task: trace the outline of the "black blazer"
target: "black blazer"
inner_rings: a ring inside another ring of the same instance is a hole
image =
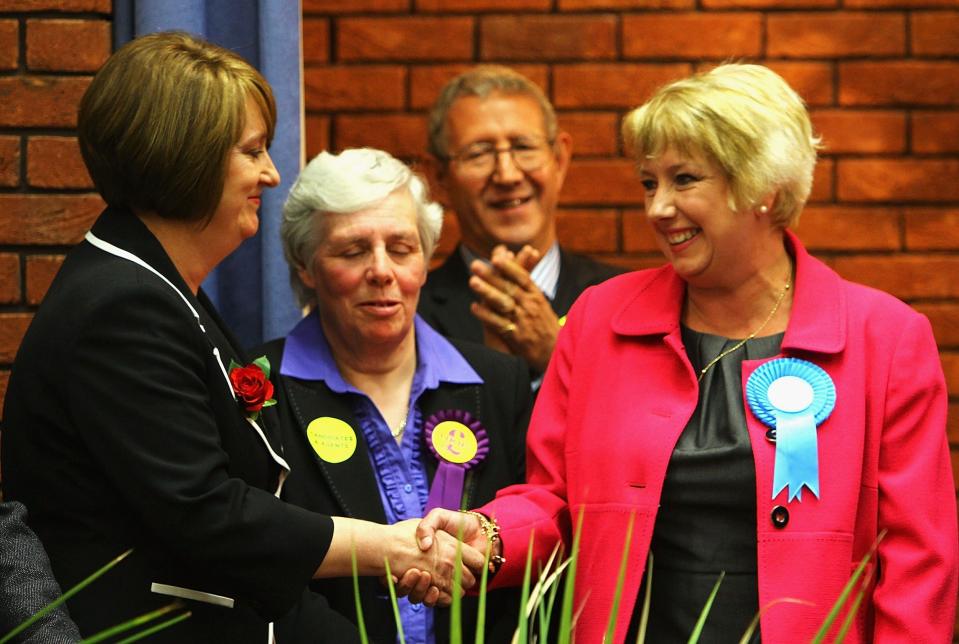
[[[421,291],[418,312],[426,321],[444,336],[483,343],[482,325],[470,310],[470,304],[477,299],[468,284],[470,274],[458,246],[441,265],[430,272],[426,283]],[[574,301],[586,288],[600,283],[613,276],[623,273],[625,269],[601,263],[585,256],[567,252],[560,249],[560,270],[555,297],[551,302],[554,312],[561,317],[567,314]]]
[[[348,397],[334,393],[322,382],[279,376],[276,394],[286,456],[292,470],[283,490],[284,499],[314,511],[384,523],[386,518],[369,453]],[[474,508],[492,499],[499,488],[525,481],[525,437],[531,403],[528,373],[521,360],[466,341],[452,343],[482,378],[484,385],[457,385],[446,383],[423,394],[418,403],[424,419],[437,411],[449,409],[465,410],[480,420],[490,436],[490,451],[486,459],[466,474],[463,504]],[[354,455],[343,463],[331,464],[318,458],[306,438],[306,427],[319,416],[332,416],[348,422],[356,431],[358,442]],[[388,594],[377,579],[361,578],[360,589],[367,632],[372,642],[394,643],[397,635]],[[334,619],[317,617],[326,609],[356,622],[352,579],[315,580],[310,587],[324,599],[313,602],[314,621],[333,625]],[[488,596],[486,642],[508,642],[517,623],[519,598],[517,589],[491,592]],[[466,597],[462,608],[464,641],[470,641],[475,630],[476,598]],[[285,340],[276,340],[266,345],[265,352],[278,375]],[[448,610],[437,610],[435,624],[437,642],[449,641]],[[428,478],[432,481],[436,468],[436,461],[424,447]],[[301,613],[290,617],[290,623],[300,620],[300,631],[304,617]],[[349,641],[353,638],[342,633],[337,641]],[[283,636],[285,624],[280,622],[278,636]]]
[[[5,494],[30,508],[30,524],[44,544],[61,587],[67,588],[130,547],[134,554],[69,602],[70,612],[84,636],[170,602],[171,597],[150,592],[154,582],[235,598],[234,609],[190,601],[191,617],[150,641],[265,643],[268,621],[282,616],[296,602],[324,556],[332,536],[332,521],[274,498],[280,468],[235,401],[215,351],[227,368],[231,359],[244,363],[236,344],[202,292],[194,298],[154,235],[132,213],[107,209],[92,228],[96,237],[137,255],[178,288],[181,295],[148,269],[83,242],[70,252],[27,331],[14,364],[5,401],[2,453]],[[264,428],[274,452],[281,453],[279,438]],[[199,313],[197,321],[184,299]]]

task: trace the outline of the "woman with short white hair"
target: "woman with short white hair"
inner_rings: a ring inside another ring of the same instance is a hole
[[[442,208],[429,200],[425,183],[404,164],[379,149],[350,149],[336,155],[323,152],[300,173],[285,205],[281,235],[294,289],[309,313],[285,339],[267,344],[266,352],[278,375],[277,400],[287,458],[293,469],[284,489],[284,499],[311,510],[388,523],[421,516],[434,506],[454,510],[490,501],[498,489],[524,480],[525,434],[530,405],[529,374],[519,359],[470,343],[445,339],[415,315],[418,299],[441,228]],[[397,634],[389,601],[376,580],[359,580],[366,627],[372,642],[394,642]],[[447,613],[400,601],[400,615],[407,641],[445,641],[449,634]],[[507,641],[516,623],[517,600],[513,592],[491,594],[487,630],[489,641]],[[325,609],[356,620],[351,580],[324,580],[311,585],[323,597]],[[476,599],[465,599],[463,633],[472,633],[476,617]],[[291,617],[287,624],[312,617],[301,613]]]

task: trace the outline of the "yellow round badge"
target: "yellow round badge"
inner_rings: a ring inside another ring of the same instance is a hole
[[[352,427],[343,420],[332,417],[319,417],[310,422],[307,428],[308,440],[318,456],[324,461],[331,463],[340,463],[350,458],[355,451],[357,443],[356,434]]]
[[[470,428],[464,424],[456,421],[445,421],[440,423],[433,429],[431,438],[434,449],[439,456],[448,462],[461,464],[469,462],[476,456],[478,446],[476,437]]]

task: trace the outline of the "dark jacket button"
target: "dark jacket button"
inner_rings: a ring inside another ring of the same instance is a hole
[[[771,520],[774,527],[780,529],[785,528],[789,521],[789,513],[786,507],[782,506],[775,506],[771,512]]]
[[[771,428],[766,431],[765,436],[766,440],[771,443],[776,443],[776,428]]]

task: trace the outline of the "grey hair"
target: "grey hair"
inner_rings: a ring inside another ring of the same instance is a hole
[[[429,199],[428,184],[405,164],[383,151],[371,148],[346,149],[339,154],[321,153],[311,160],[301,172],[292,187],[283,208],[283,219],[280,232],[285,257],[289,266],[291,286],[301,306],[315,304],[315,293],[300,280],[299,271],[304,269],[312,271],[312,259],[322,238],[322,220],[326,213],[354,213],[377,204],[398,190],[407,190],[411,196],[416,210],[419,239],[426,261],[430,259],[439,239],[443,218],[443,208]]]
[[[551,142],[555,141],[558,130],[557,118],[553,107],[540,88],[529,79],[508,67],[497,65],[481,65],[459,75],[448,82],[442,89],[430,112],[428,120],[429,151],[436,159],[444,162],[449,160],[449,153],[446,126],[447,114],[457,99],[468,96],[475,96],[481,99],[485,99],[494,93],[528,96],[536,101],[542,111],[547,138]]]

